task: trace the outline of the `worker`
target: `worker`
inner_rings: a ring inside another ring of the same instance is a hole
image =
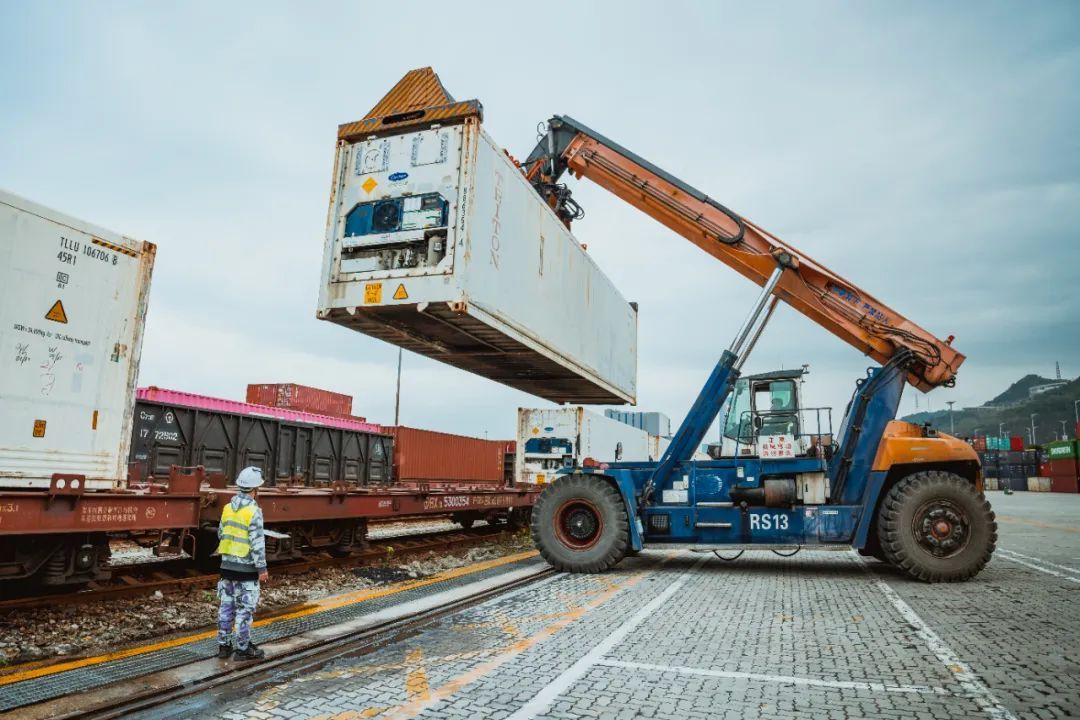
[[[218,531],[219,542],[218,551],[221,557],[221,575],[218,585],[219,610],[218,633],[218,658],[227,659],[232,655],[239,660],[257,660],[265,657],[265,652],[250,641],[250,635],[253,617],[260,596],[260,583],[268,580],[262,512],[256,501],[259,487],[264,483],[261,469],[247,466],[237,475],[236,484],[239,491],[222,511]]]

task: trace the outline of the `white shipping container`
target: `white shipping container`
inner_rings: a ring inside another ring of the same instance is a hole
[[[536,409],[519,408],[515,476],[516,482],[539,484],[550,483],[559,469],[567,465],[581,466],[586,458],[601,462],[657,460],[671,439],[648,436],[643,430],[579,407]]]
[[[459,124],[339,142],[326,239],[318,316],[557,403],[619,404],[636,400],[637,314],[499,146],[470,118]]]
[[[651,435],[668,437],[672,435],[670,418],[663,413],[657,412],[627,411],[609,409],[605,411],[605,416],[644,430]]]
[[[0,190],[0,488],[49,489],[53,473],[84,476],[86,489],[110,489],[124,483],[141,344],[156,246],[137,241],[75,219]]]

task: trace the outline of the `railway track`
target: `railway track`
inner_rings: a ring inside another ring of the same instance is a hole
[[[250,692],[253,687],[280,680],[284,675],[300,676],[343,656],[364,654],[405,639],[445,616],[556,574],[547,564],[521,564],[523,557],[481,562],[471,570],[464,568],[444,573],[441,577],[414,585],[403,582],[397,604],[381,605],[362,615],[316,631],[282,635],[264,645],[268,658],[258,663],[222,661],[204,655],[164,667],[148,663],[143,671],[123,671],[125,676],[105,678],[110,672],[102,666],[94,671],[104,673],[96,687],[59,691],[50,698],[12,707],[10,717],[22,720],[38,720],[64,718],[115,718],[133,716],[163,719],[181,716],[204,716],[215,698]],[[463,583],[452,580],[452,576],[475,578]],[[419,590],[418,584],[434,583],[429,590]]]
[[[189,561],[168,560],[122,566],[107,585],[99,584],[74,592],[47,594],[0,600],[0,613],[18,609],[27,609],[46,606],[80,604],[95,601],[149,595],[156,591],[213,587],[217,582],[220,574],[200,572],[191,567]],[[346,565],[363,566],[393,558],[407,557],[421,553],[458,548],[481,543],[505,534],[509,531],[504,525],[487,525],[469,530],[462,529],[423,533],[410,533],[371,540],[367,549],[342,557],[335,557],[325,553],[317,553],[299,560],[272,565],[270,569],[273,575],[294,575],[321,568]]]

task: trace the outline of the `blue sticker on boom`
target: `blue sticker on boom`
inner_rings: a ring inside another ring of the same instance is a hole
[[[397,182],[402,181],[408,178],[408,172],[396,172],[388,176],[388,179],[392,182]]]

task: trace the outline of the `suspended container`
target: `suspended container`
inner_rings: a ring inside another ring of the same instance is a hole
[[[552,401],[591,404],[631,404],[636,398],[637,310],[619,292],[527,180],[516,163],[482,130],[479,101],[454,102],[430,68],[410,72],[363,120],[340,126],[327,229],[318,317]]]

